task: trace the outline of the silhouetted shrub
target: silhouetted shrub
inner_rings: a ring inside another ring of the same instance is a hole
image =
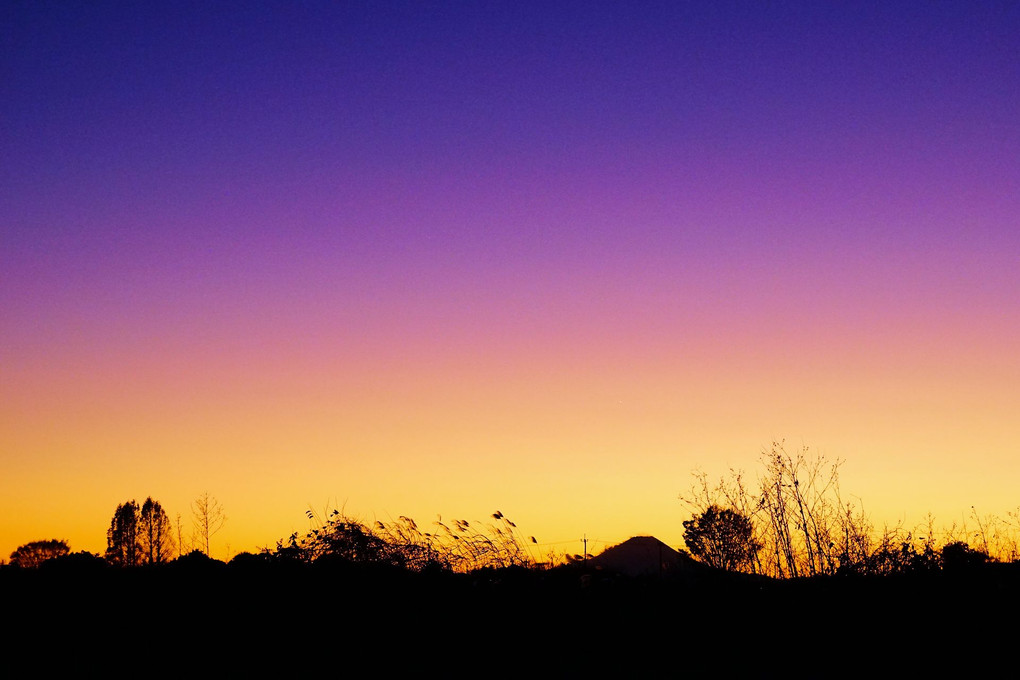
[[[193,550],[193,551],[176,559],[168,564],[177,572],[187,572],[196,573],[217,571],[222,569],[227,565],[223,562],[210,557],[200,550]]]
[[[279,541],[273,557],[278,560],[311,563],[326,560],[334,566],[341,562],[384,565],[416,572],[445,571],[467,572],[485,567],[535,566],[535,561],[515,524],[498,511],[491,516],[496,522],[492,524],[473,524],[465,520],[455,520],[449,525],[439,520],[435,521],[436,531],[423,532],[413,519],[403,516],[391,523],[376,522],[372,527],[333,509],[326,520],[302,536],[294,532],[286,541]],[[309,520],[317,520],[315,514],[308,510]]]
[[[64,573],[93,573],[110,567],[105,559],[95,554],[84,551],[79,551],[54,558],[42,564],[41,568],[46,571],[58,571]]]
[[[737,512],[711,505],[705,511],[689,520],[683,522],[684,530],[684,540],[692,555],[710,566],[726,570],[740,570],[749,568],[761,546],[753,537],[753,526],[749,519]]]
[[[991,560],[985,552],[974,549],[962,541],[956,541],[943,546],[941,553],[943,568],[948,572],[956,572],[974,569],[983,565]]]

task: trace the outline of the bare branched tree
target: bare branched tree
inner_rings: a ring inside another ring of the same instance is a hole
[[[742,472],[733,470],[713,486],[704,472],[694,472],[695,481],[689,493],[680,497],[692,509],[693,517],[699,517],[712,507],[729,510],[745,518],[753,524],[749,540],[761,550],[755,551],[740,565],[741,569],[781,578],[835,573],[840,570],[856,569],[873,550],[870,537],[873,530],[862,509],[855,504],[844,502],[840,495],[838,474],[841,461],[829,461],[824,456],[811,454],[806,448],[791,456],[780,442],[775,442],[760,455],[765,471],[759,475],[757,490],[746,486]]]
[[[184,538],[182,517],[180,513],[177,513],[175,521],[175,528],[177,539],[178,558],[179,557],[190,551],[190,539],[187,543]]]
[[[193,522],[197,539],[204,548],[205,555],[210,556],[210,539],[221,530],[227,518],[219,502],[206,491],[192,503]]]

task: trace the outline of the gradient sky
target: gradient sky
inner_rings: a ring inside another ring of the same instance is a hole
[[[0,558],[27,541],[54,538],[100,553],[115,505],[150,495],[188,520],[190,501],[208,490],[230,517],[214,544],[214,557],[261,547],[309,526],[304,511],[341,505],[360,518],[484,518],[498,508],[549,549],[579,552],[584,533],[599,546],[647,533],[679,546],[687,510],[678,499],[698,466],[714,477],[735,466],[755,477],[759,452],[775,438],[843,460],[842,492],[859,498],[876,523],[918,520],[929,511],[947,525],[976,510],[1001,515],[1020,506],[1020,9],[1016,2],[621,2],[112,3],[4,2],[0,46]]]

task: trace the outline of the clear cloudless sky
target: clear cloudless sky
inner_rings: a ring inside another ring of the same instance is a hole
[[[230,518],[214,542],[214,557],[261,547],[309,526],[304,510],[339,506],[368,521],[410,515],[426,526],[435,515],[476,520],[499,509],[548,549],[580,551],[582,534],[598,547],[644,533],[678,546],[687,512],[679,499],[696,467],[718,477],[734,466],[756,475],[758,454],[775,439],[844,460],[842,486],[877,522],[918,521],[929,511],[947,525],[976,510],[1003,515],[1020,505],[1020,9],[1016,2],[192,2],[146,3],[8,1],[0,16],[0,557],[27,541],[64,537],[74,548],[100,552],[116,504],[150,495],[189,523],[189,502],[208,490]]]

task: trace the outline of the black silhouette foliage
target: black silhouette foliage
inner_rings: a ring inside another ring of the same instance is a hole
[[[17,548],[10,556],[11,564],[26,568],[36,568],[46,561],[67,555],[71,551],[66,541],[54,539],[30,542]]]
[[[726,570],[740,570],[749,565],[760,548],[753,536],[753,526],[750,520],[737,512],[711,504],[703,513],[683,522],[684,530],[684,540],[692,555],[710,566]]]
[[[171,559],[174,549],[173,532],[169,518],[158,501],[148,497],[140,508],[138,520],[138,537],[141,553],[140,560],[147,564],[155,564],[167,562]]]
[[[140,510],[136,501],[132,500],[118,505],[116,509],[107,533],[107,544],[106,559],[111,563],[118,566],[136,566],[140,562],[142,554],[139,532],[139,518]]]
[[[280,561],[342,563],[399,568],[414,572],[441,571],[468,572],[485,568],[531,567],[535,562],[528,545],[538,543],[534,537],[524,538],[511,520],[498,511],[490,516],[494,523],[483,524],[454,519],[451,525],[437,519],[434,531],[423,531],[413,519],[405,516],[388,523],[379,521],[369,525],[333,509],[325,521],[320,521],[313,511],[305,514],[318,525],[302,537],[296,532],[285,541],[279,541],[272,557]]]
[[[976,549],[961,541],[955,541],[943,546],[941,553],[943,568],[947,571],[954,572],[977,568],[991,561],[990,556],[983,551]]]

